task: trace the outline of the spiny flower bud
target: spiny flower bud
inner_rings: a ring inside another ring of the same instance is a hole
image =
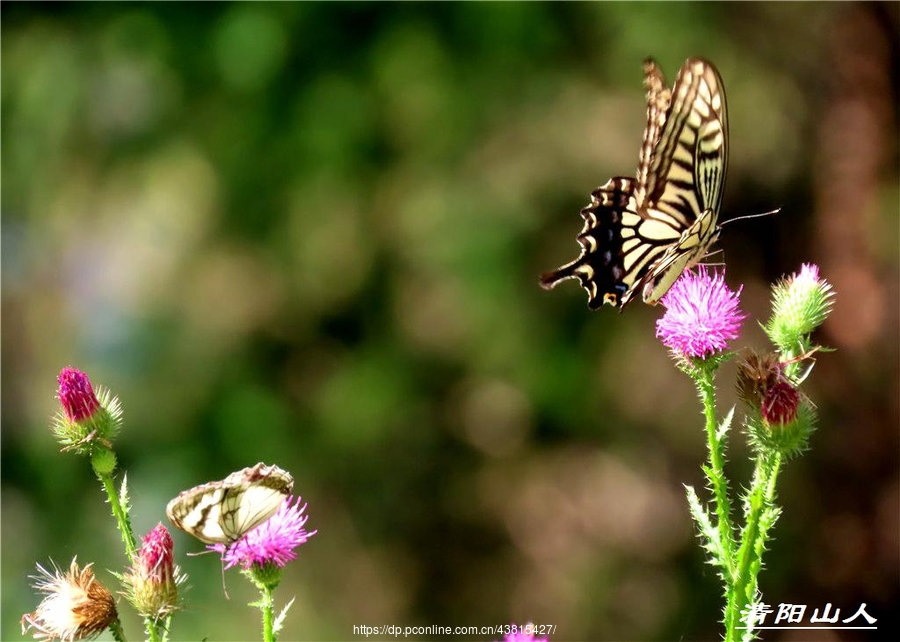
[[[813,264],[803,264],[799,272],[781,280],[773,286],[773,314],[764,328],[772,341],[784,354],[795,354],[802,342],[803,337],[823,323],[832,310],[834,302],[834,293],[831,285],[824,279],[819,277],[819,267]]]
[[[35,581],[34,588],[46,595],[35,611],[22,616],[22,634],[33,631],[33,638],[41,640],[63,640],[71,642],[95,637],[108,628],[118,626],[118,617],[114,599],[109,590],[95,578],[90,564],[81,569],[74,558],[67,573],[54,566],[53,573],[38,565],[39,575],[32,577]]]
[[[780,361],[778,355],[774,353],[759,355],[752,351],[747,350],[742,352],[738,365],[736,388],[738,395],[754,412],[747,424],[755,448],[776,451],[787,457],[792,457],[806,450],[809,437],[815,428],[816,417],[814,408],[803,396],[785,373],[785,363]]]
[[[121,426],[121,409],[117,398],[112,397],[108,390],[99,388],[96,394],[87,375],[75,368],[65,367],[58,376],[59,387],[57,395],[62,408],[53,419],[52,430],[65,450],[74,450],[82,454],[91,454],[98,446],[107,449],[111,449],[110,441]]]
[[[126,595],[135,608],[142,616],[156,619],[164,617],[178,609],[178,586],[185,578],[174,564],[174,543],[166,527],[160,523],[143,538],[141,548],[134,560],[132,568],[122,579],[126,586]]]

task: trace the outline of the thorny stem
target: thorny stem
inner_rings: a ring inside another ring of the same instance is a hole
[[[108,503],[110,504],[114,518],[115,518],[123,540],[129,560],[133,562],[137,554],[137,548],[130,521],[126,513],[121,504],[111,475],[105,474],[97,473],[98,478],[103,485],[108,497]]]
[[[757,458],[752,487],[748,497],[748,508],[746,522],[741,535],[741,542],[733,581],[728,588],[726,612],[726,642],[735,642],[743,637],[752,639],[753,635],[751,631],[737,628],[742,622],[742,614],[754,600],[758,586],[758,575],[761,568],[761,561],[767,538],[767,529],[761,529],[761,519],[766,508],[774,506],[776,484],[782,460],[780,453],[759,453]]]
[[[715,403],[714,369],[702,365],[696,369],[695,380],[704,410],[709,455],[708,480],[716,500],[717,528],[722,552],[723,575],[728,583],[734,580],[734,544],[733,539],[734,531],[731,523],[727,481],[724,470],[724,444],[717,433],[717,423]]]
[[[262,586],[261,591],[260,609],[263,615],[263,636],[264,642],[275,642],[276,638],[273,628],[273,597],[271,588],[267,586]]]

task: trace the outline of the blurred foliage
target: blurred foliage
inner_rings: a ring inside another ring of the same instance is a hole
[[[2,3],[2,378],[2,639],[18,637],[18,617],[37,603],[26,577],[38,562],[94,561],[101,575],[124,564],[115,529],[86,463],[58,452],[48,430],[58,369],[73,364],[121,397],[127,424],[116,448],[134,496],[134,529],[143,534],[164,518],[164,503],[181,490],[262,460],[292,470],[318,534],[289,567],[277,597],[297,596],[283,639],[351,640],[353,624],[482,625],[529,621],[558,625],[554,640],[714,639],[718,634],[718,583],[697,549],[680,484],[699,484],[704,441],[694,392],[653,337],[656,310],[636,303],[623,315],[589,312],[575,284],[545,294],[536,276],[577,255],[578,211],[592,188],[612,176],[634,172],[645,115],[640,61],[652,54],[672,79],[684,58],[698,54],[715,61],[727,85],[732,148],[723,219],[783,207],[779,215],[725,226],[722,242],[731,284],[744,284],[744,309],[759,321],[767,315],[767,283],[813,260],[836,286],[838,306],[820,341],[839,350],[821,358],[808,389],[822,416],[811,453],[785,470],[782,519],[761,582],[766,601],[868,608],[884,631],[898,612],[898,151],[898,5],[729,3],[277,3]],[[175,619],[174,639],[245,640],[259,635],[249,590],[233,570],[226,574],[231,603],[224,603],[216,558],[183,556],[202,547],[178,532],[179,561],[192,577],[187,611]],[[731,468],[745,473],[743,437],[735,432]],[[727,368],[721,378],[722,407],[734,400]],[[750,322],[746,341],[762,346],[762,333]],[[123,605],[132,638],[140,624]]]

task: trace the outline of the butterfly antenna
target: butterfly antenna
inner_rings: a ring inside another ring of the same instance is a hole
[[[749,214],[740,216],[723,221],[720,226],[724,227],[724,225],[738,221],[751,219],[774,215],[780,212],[781,208],[780,207],[773,210],[761,213]]]

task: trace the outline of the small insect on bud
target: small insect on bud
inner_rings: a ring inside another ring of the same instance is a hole
[[[761,355],[747,348],[742,353],[737,365],[736,391],[739,397],[752,408],[761,410],[768,390],[783,378],[778,355],[774,353],[769,353]]]

